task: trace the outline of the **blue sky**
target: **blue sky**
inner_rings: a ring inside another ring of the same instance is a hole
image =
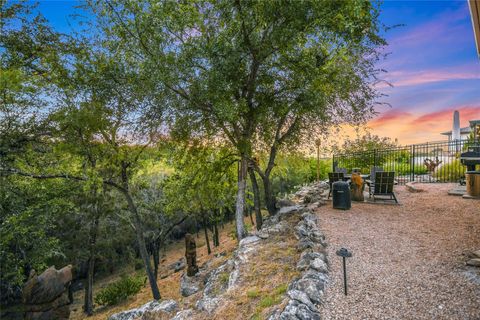
[[[379,86],[380,90],[387,95],[383,100],[391,105],[377,110],[381,113],[369,123],[374,133],[399,139],[400,143],[411,143],[438,140],[444,138],[438,134],[451,128],[453,110],[460,110],[461,126],[466,126],[471,119],[480,119],[480,59],[477,55],[467,1],[386,1],[381,5],[382,11],[380,18],[384,24],[389,26],[404,24],[385,33],[389,46],[385,50],[391,54],[379,66],[389,71],[384,77],[395,87]],[[74,7],[81,3],[77,1],[40,1],[39,9],[58,31],[67,33],[78,28],[76,20],[69,16],[75,12]]]

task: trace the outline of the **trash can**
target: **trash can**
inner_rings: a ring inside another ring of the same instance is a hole
[[[480,171],[466,171],[465,175],[466,177],[466,188],[467,194],[469,197],[476,198],[480,198]]]
[[[341,181],[337,181],[332,184],[333,206],[333,208],[347,210],[351,208],[351,202],[349,184],[346,182]]]

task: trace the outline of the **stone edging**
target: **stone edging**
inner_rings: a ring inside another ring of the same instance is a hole
[[[320,313],[317,307],[321,302],[326,284],[328,280],[328,262],[324,250],[326,246],[325,238],[318,226],[318,220],[315,214],[309,209],[304,207],[298,209],[298,213],[302,213],[302,218],[295,228],[295,235],[298,240],[297,249],[302,251],[299,262],[297,264],[297,270],[302,271],[301,276],[293,280],[289,285],[287,293],[288,302],[283,311],[277,311],[268,318],[270,320],[278,319],[282,320],[291,319],[321,319]]]

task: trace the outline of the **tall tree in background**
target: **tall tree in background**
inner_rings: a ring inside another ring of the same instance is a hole
[[[158,89],[169,95],[175,122],[174,130],[210,139],[224,139],[234,147],[240,159],[236,208],[237,235],[239,240],[245,236],[243,221],[247,169],[255,150],[268,148],[270,156],[265,169],[255,168],[263,180],[267,205],[270,213],[275,213],[275,201],[271,188],[270,177],[278,150],[288,142],[293,148],[307,132],[325,124],[348,121],[361,121],[372,113],[377,92],[369,86],[376,78],[375,63],[379,55],[376,49],[385,43],[379,36],[378,10],[370,2],[342,1],[215,1],[174,2],[109,0],[91,3],[104,27],[120,39],[116,47],[143,62],[143,67],[155,82]]]

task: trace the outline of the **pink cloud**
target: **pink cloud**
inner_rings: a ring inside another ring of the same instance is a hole
[[[417,118],[411,123],[413,126],[424,125],[428,125],[441,126],[448,130],[451,126],[453,117],[453,111],[458,110],[460,114],[461,126],[467,126],[469,120],[474,120],[480,119],[480,106],[465,106],[467,107],[453,108],[436,112],[429,113],[421,116]]]
[[[413,117],[410,113],[402,111],[396,110],[391,110],[384,113],[378,117],[372,120],[368,123],[368,126],[372,128],[384,126],[388,123],[391,122],[396,122],[400,120],[401,119],[405,119]]]
[[[401,144],[421,143],[431,141],[445,140],[445,137],[439,133],[451,130],[453,118],[453,111],[458,110],[460,114],[460,121],[462,127],[468,126],[469,120],[480,119],[480,105],[476,106],[458,106],[439,111],[421,114],[416,114],[395,110],[388,111],[377,118],[371,120],[368,124],[375,134],[392,138],[398,138]]]
[[[480,65],[475,65],[473,66],[468,66],[454,67],[446,69],[436,70],[408,71],[395,71],[389,72],[384,79],[395,87],[410,86],[439,82],[457,80],[480,80]],[[379,83],[376,88],[386,88],[390,86],[385,83]]]

